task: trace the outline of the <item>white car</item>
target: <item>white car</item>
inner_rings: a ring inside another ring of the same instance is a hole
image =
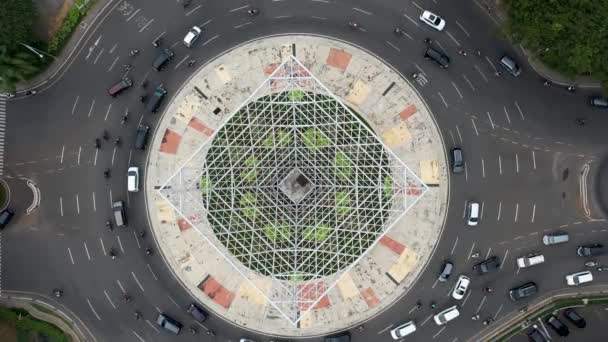
[[[444,28],[446,24],[445,20],[431,12],[425,10],[420,16],[420,20],[425,23],[437,30],[441,32]]]
[[[395,340],[398,340],[415,332],[416,330],[416,326],[414,322],[413,321],[409,321],[409,322],[403,324],[391,330],[390,335],[391,333],[391,337]]]
[[[193,26],[188,32],[184,38],[183,41],[184,45],[188,47],[191,47],[198,38],[200,35],[202,31],[202,29],[197,26]]]
[[[452,293],[452,297],[457,300],[461,300],[464,296],[465,295],[467,290],[470,283],[470,278],[466,277],[468,276],[461,275],[458,279],[455,287]]]
[[[130,167],[128,168],[127,177],[127,181],[128,191],[131,192],[138,192],[139,190],[139,168],[137,167]]]
[[[573,286],[579,285],[584,283],[591,282],[593,279],[592,273],[589,271],[581,271],[583,272],[579,272],[572,274],[566,276],[566,280],[568,285]]]
[[[457,305],[448,308],[439,313],[434,316],[434,320],[437,325],[443,325],[456,318],[460,315]]]
[[[518,267],[523,268],[534,266],[544,262],[545,260],[543,255],[541,254],[534,254],[532,255],[525,256],[517,259],[517,263]]]

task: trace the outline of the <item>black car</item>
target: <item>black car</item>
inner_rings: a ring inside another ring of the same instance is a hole
[[[325,337],[325,342],[350,342],[350,335],[349,333],[345,333],[345,334],[331,336],[329,337]]]
[[[436,63],[441,67],[444,68],[448,68],[450,62],[450,58],[439,51],[432,48],[433,47],[428,47],[424,54],[424,58],[432,60]]]
[[[461,173],[464,171],[464,159],[462,149],[458,148],[453,148],[451,151],[452,172],[456,174]]]
[[[604,246],[600,244],[593,244],[591,245],[587,245],[579,246],[577,249],[577,255],[580,256],[586,257],[597,256],[604,254]]]
[[[529,282],[527,283],[522,285],[518,287],[514,288],[509,291],[509,295],[512,300],[515,301],[531,296],[537,293],[538,291],[537,285],[533,282]]]
[[[553,315],[552,315],[547,318],[547,324],[551,326],[554,331],[559,335],[563,337],[564,337],[569,335],[569,331],[568,327],[555,316]]]
[[[167,93],[167,90],[163,88],[162,84],[157,87],[152,95],[149,99],[146,104],[146,109],[151,112],[153,113],[157,111],[163,99]]]
[[[135,142],[135,148],[137,149],[144,150],[146,147],[148,135],[150,128],[149,126],[140,125],[137,130]]]
[[[578,314],[574,309],[570,308],[564,311],[563,315],[573,324],[579,328],[585,328],[586,326],[586,322],[583,317]]]
[[[6,227],[11,220],[14,215],[14,211],[10,210],[12,209],[6,208],[8,209],[4,209],[0,214],[0,229],[2,229]]]
[[[207,315],[204,312],[199,306],[194,303],[193,303],[188,307],[187,311],[195,320],[202,323],[203,322],[207,319]]]
[[[589,99],[591,105],[595,107],[608,108],[608,98],[606,97],[594,96]]]
[[[533,342],[547,342],[547,340],[545,337],[538,329],[534,328],[528,332],[527,335],[530,341]]]
[[[500,266],[500,263],[498,257],[494,256],[491,257],[473,266],[473,271],[475,271],[479,274],[481,275],[482,274],[494,272],[498,270]]]
[[[440,282],[444,282],[447,281],[453,270],[453,263],[449,262],[450,261],[445,261],[443,265],[442,270],[440,274],[438,279]]]
[[[172,59],[174,55],[173,51],[167,48],[161,50],[159,55],[157,56],[153,62],[153,68],[157,71],[161,71],[161,70],[168,61]]]

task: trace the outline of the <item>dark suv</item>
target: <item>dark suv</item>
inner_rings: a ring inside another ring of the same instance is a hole
[[[538,291],[537,285],[533,282],[529,282],[529,283],[524,284],[516,288],[514,288],[509,291],[509,295],[512,300],[515,301],[531,296],[537,293]]]
[[[586,257],[597,256],[604,254],[604,246],[600,244],[593,244],[591,245],[587,245],[579,246],[577,249],[577,255],[580,256]]]
[[[579,328],[585,328],[586,326],[586,322],[583,317],[580,316],[574,309],[570,308],[565,310],[563,314],[566,318],[568,320],[573,324]]]
[[[171,59],[172,59],[174,55],[173,51],[167,48],[161,50],[159,55],[156,58],[153,63],[153,68],[157,71],[161,71],[161,70],[166,63]]]
[[[462,173],[464,170],[464,159],[462,150],[459,148],[453,148],[451,152],[452,172],[456,174],[458,173]]]
[[[531,342],[546,342],[548,341],[545,337],[537,328],[534,328],[527,333],[528,337]]]
[[[564,337],[569,335],[569,331],[568,327],[555,316],[551,315],[547,320],[547,322],[558,335]]]
[[[481,275],[482,274],[494,272],[498,270],[500,266],[500,263],[498,257],[494,256],[491,257],[473,266],[473,271],[477,271],[477,273]]]
[[[442,270],[439,276],[438,280],[441,282],[446,282],[450,276],[453,270],[454,264],[449,261],[445,261],[443,265]]]
[[[135,142],[135,148],[137,149],[144,150],[146,146],[147,142],[148,133],[150,128],[149,126],[140,125],[137,130]]]
[[[10,209],[6,208],[8,209],[4,209],[0,214],[0,229],[2,229],[6,227],[11,220],[14,215],[14,211]]]
[[[146,104],[146,109],[152,113],[157,112],[158,109],[164,97],[167,93],[167,92],[166,88],[165,90],[162,85],[159,85],[155,90],[151,97],[149,99]]]
[[[133,85],[132,81],[128,78],[123,78],[117,83],[108,89],[108,94],[113,97],[117,96],[119,94]]]
[[[450,58],[439,51],[432,48],[433,47],[428,47],[424,54],[424,58],[432,60],[437,63],[440,67],[444,68],[448,68],[450,62]]]

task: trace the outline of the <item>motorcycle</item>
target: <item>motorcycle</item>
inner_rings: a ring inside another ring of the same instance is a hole
[[[588,261],[583,264],[587,267],[595,267],[599,264],[595,261]]]
[[[113,226],[111,222],[112,221],[107,220],[109,221],[106,221],[105,226],[106,224],[106,228],[109,228],[107,229],[111,231],[113,230]]]
[[[94,142],[94,145],[96,149],[99,149],[100,147],[100,141],[97,137]]]
[[[353,21],[349,21],[348,26],[349,24],[349,27],[353,29],[357,29],[359,28],[359,24],[358,23]]]
[[[135,49],[134,49],[130,51],[130,56],[134,56],[138,54],[139,52],[139,50]]]
[[[257,9],[250,9],[248,12],[248,13],[250,16],[254,16],[258,14],[259,14],[259,10]]]

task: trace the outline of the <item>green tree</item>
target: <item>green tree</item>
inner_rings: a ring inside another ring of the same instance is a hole
[[[11,54],[6,46],[0,46],[0,90],[7,92],[14,92],[15,90],[16,83],[25,80],[29,76],[33,74],[37,71],[37,67],[34,64],[33,57],[29,54],[25,52],[15,52]]]
[[[21,50],[20,43],[24,43],[29,44],[34,40],[32,34],[32,29],[35,17],[35,11],[32,0],[0,0],[0,46],[6,46],[10,53]]]

